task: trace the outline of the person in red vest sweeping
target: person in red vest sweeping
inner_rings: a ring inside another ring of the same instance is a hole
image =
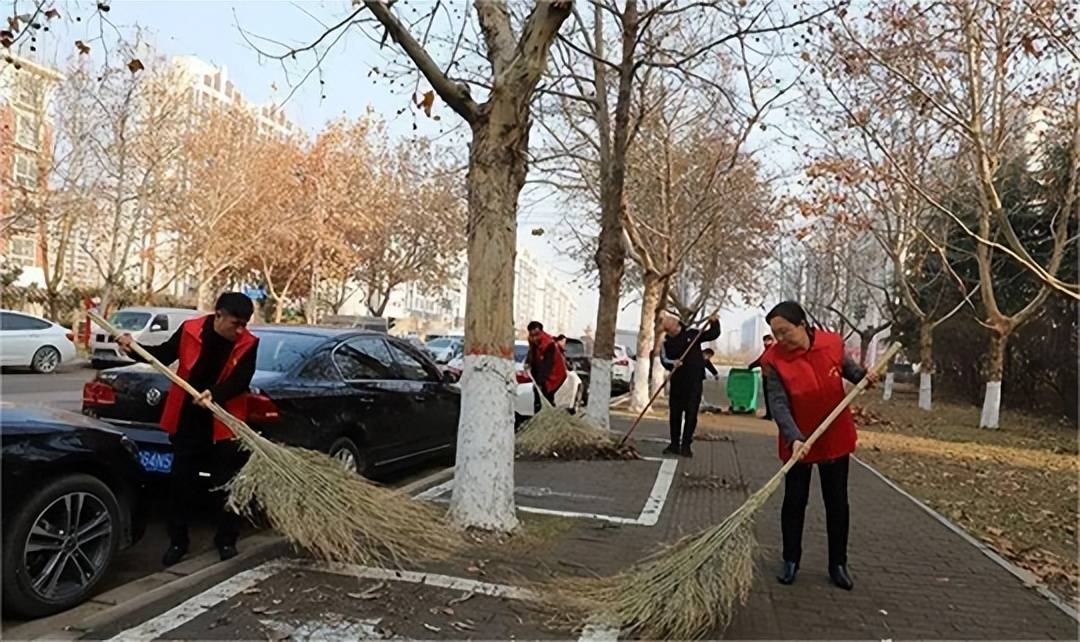
[[[779,455],[783,462],[794,456],[800,461],[786,475],[781,517],[783,548],[783,567],[777,579],[784,585],[794,582],[800,563],[803,525],[813,466],[818,466],[825,508],[828,543],[828,568],[830,579],[838,587],[851,591],[854,585],[847,568],[847,548],[849,524],[848,485],[849,456],[856,447],[856,431],[850,410],[845,409],[809,450],[805,448],[805,440],[841,401],[845,396],[844,379],[856,383],[868,376],[873,384],[877,377],[863,369],[845,353],[843,339],[839,334],[810,326],[804,309],[797,302],[785,301],[775,306],[765,317],[777,342],[760,357],[768,390],[768,403],[773,419],[779,428],[778,445]]]
[[[253,302],[243,293],[229,292],[218,297],[213,314],[185,321],[165,344],[143,347],[166,366],[178,360],[178,375],[203,393],[194,400],[176,384],[168,391],[160,424],[168,434],[174,450],[169,485],[168,530],[170,545],[163,557],[164,566],[176,564],[187,554],[189,547],[188,525],[199,482],[199,470],[210,472],[212,487],[221,488],[243,464],[246,457],[239,449],[230,430],[213,416],[205,405],[211,400],[221,405],[240,420],[246,419],[246,397],[255,369],[258,340],[246,327],[253,314]],[[236,556],[241,517],[225,508],[225,493],[216,489],[215,501],[219,503],[215,544],[223,561]],[[127,334],[118,338],[117,343],[134,358],[140,358],[130,350],[134,338]]]
[[[567,369],[563,351],[553,337],[544,331],[543,325],[538,321],[532,321],[527,325],[529,348],[526,362],[533,380],[546,399],[554,405],[555,394],[565,381],[567,377]],[[537,413],[542,408],[539,394],[534,389],[534,408]]]

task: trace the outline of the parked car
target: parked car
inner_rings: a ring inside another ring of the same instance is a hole
[[[443,336],[428,341],[425,346],[437,364],[446,364],[462,356],[464,348],[464,338],[460,336]]]
[[[633,366],[627,348],[622,345],[616,344],[614,347],[614,355],[612,367],[612,379],[613,383],[618,382],[629,385],[631,381],[633,372]]]
[[[60,365],[76,358],[76,352],[73,333],[65,327],[40,317],[19,312],[4,310],[0,312],[0,365],[14,367],[29,367],[38,373],[45,374],[55,372]]]
[[[204,313],[191,309],[169,308],[131,307],[119,310],[109,317],[109,322],[120,330],[130,333],[137,341],[144,345],[156,345],[166,342],[183,322]],[[90,344],[91,366],[98,369],[134,363],[131,359],[121,351],[111,337],[101,328],[95,325],[92,329]]]
[[[370,476],[425,459],[451,455],[455,447],[461,393],[431,360],[405,341],[380,333],[347,329],[294,326],[267,326],[252,328],[260,340],[256,361],[256,372],[247,401],[249,425],[275,441],[330,453],[349,469]],[[83,412],[112,421],[158,423],[169,384],[167,378],[144,364],[103,371],[83,387]],[[158,461],[158,468],[167,471],[172,462]]]
[[[584,342],[578,339],[567,338],[565,352],[568,370],[573,372],[580,381],[579,392],[575,402],[579,405],[587,403],[588,388],[591,370],[590,356],[587,351]]]
[[[106,575],[117,551],[136,543],[145,529],[147,509],[134,442],[102,422],[72,412],[0,402],[0,459],[2,464],[3,500],[3,601],[5,612],[32,619],[69,609],[86,600]]]

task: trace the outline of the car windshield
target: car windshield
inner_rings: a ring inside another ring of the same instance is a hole
[[[130,331],[136,331],[144,329],[152,316],[147,312],[120,311],[112,315],[109,320],[112,325],[121,330]]]
[[[514,350],[515,356],[515,360],[519,363],[523,363],[527,355],[529,349],[529,345],[515,345]]]
[[[576,357],[585,355],[584,343],[579,342],[567,341],[565,351],[567,355]]]
[[[285,372],[290,369],[306,356],[317,346],[325,341],[326,337],[322,336],[301,334],[268,332],[262,331],[256,333],[259,339],[259,343],[256,358],[256,369],[260,371]]]
[[[451,347],[456,341],[456,339],[448,337],[443,337],[431,341],[427,343],[428,349],[435,350],[442,350]]]

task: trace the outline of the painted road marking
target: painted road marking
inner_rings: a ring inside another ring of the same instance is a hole
[[[412,583],[500,598],[528,601],[537,599],[537,594],[530,590],[514,586],[484,582],[472,579],[424,572],[395,570],[342,563],[302,560],[276,559],[238,574],[189,599],[176,607],[137,626],[126,630],[111,638],[112,641],[147,642],[160,638],[200,616],[216,606],[283,571],[321,572],[359,578]],[[325,619],[316,621],[298,619],[295,624],[269,620],[259,621],[275,631],[293,625],[293,635],[302,632],[319,633],[312,639],[356,639],[356,635],[365,625],[373,629],[379,620],[329,622]],[[588,642],[608,642],[617,639],[617,630],[607,626],[588,624],[584,627],[580,640]]]
[[[529,513],[584,519],[590,519],[626,525],[653,526],[657,524],[664,505],[667,500],[677,467],[678,460],[652,457],[642,457],[646,461],[661,462],[653,487],[640,514],[635,518],[631,518],[594,513],[556,510],[518,505],[518,510]],[[416,499],[447,502],[443,496],[453,489],[453,479],[426,490],[415,496]]]

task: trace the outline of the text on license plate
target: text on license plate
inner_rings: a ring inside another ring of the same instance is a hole
[[[165,453],[150,451],[139,451],[139,458],[140,464],[144,471],[155,473],[167,473],[171,471],[173,457],[173,453]]]

